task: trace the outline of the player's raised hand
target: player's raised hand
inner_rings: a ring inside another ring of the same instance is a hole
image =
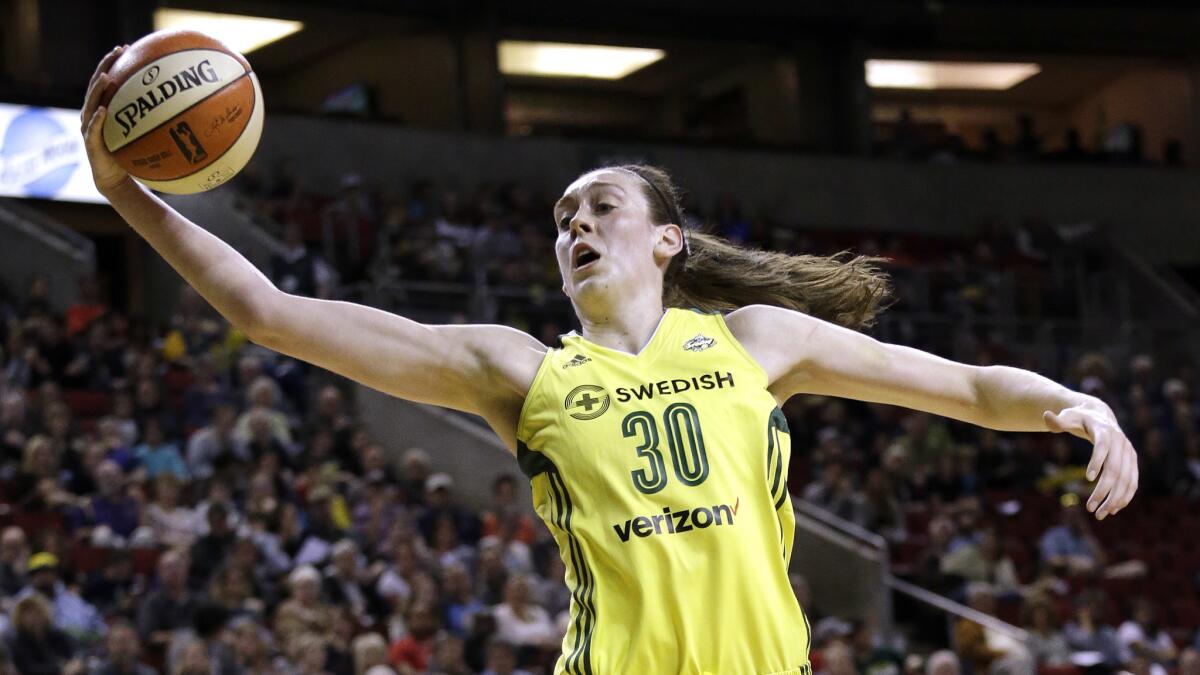
[[[104,144],[102,133],[103,123],[108,110],[99,104],[103,93],[112,82],[108,72],[114,62],[124,50],[124,46],[118,46],[106,55],[100,62],[91,78],[81,111],[81,130],[96,187],[102,193],[119,185],[128,178],[128,174],[115,160]]]
[[[1115,419],[1110,415],[1088,406],[1077,406],[1063,410],[1058,415],[1049,410],[1044,413],[1044,421],[1051,432],[1065,432],[1092,442],[1094,447],[1092,456],[1086,470],[1087,479],[1094,482],[1099,475],[1099,481],[1087,502],[1087,508],[1100,520],[1119,511],[1129,503],[1137,490],[1139,474],[1137,454]]]

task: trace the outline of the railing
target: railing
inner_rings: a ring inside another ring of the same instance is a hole
[[[90,240],[54,220],[14,199],[0,199],[0,228],[7,231],[1,235],[5,249],[5,263],[0,269],[0,278],[15,291],[23,289],[35,275],[45,276],[50,282],[50,303],[59,311],[65,310],[75,297],[78,278],[93,275],[95,267],[95,250]]]
[[[984,613],[896,577],[891,573],[889,545],[883,537],[817,506],[797,499],[794,503],[798,526],[803,518],[822,526],[806,528],[811,532],[837,542],[840,548],[879,565],[878,579],[861,579],[860,583],[883,589],[879,600],[877,621],[879,633],[886,641],[894,640],[893,593],[899,593],[947,617],[948,642],[953,639],[949,633],[953,618],[966,619],[1005,636],[1023,645],[1027,644],[1028,634],[1022,629]],[[838,588],[837,593],[846,593],[846,588]]]

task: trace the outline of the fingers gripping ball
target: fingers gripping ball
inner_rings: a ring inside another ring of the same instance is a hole
[[[130,174],[149,187],[167,193],[186,194],[207,191],[229,180],[246,165],[259,143],[265,111],[259,82],[246,59],[216,39],[195,31],[160,31],[146,36],[125,50],[108,71],[112,81],[101,100],[108,110],[103,129],[103,140],[118,163]]]

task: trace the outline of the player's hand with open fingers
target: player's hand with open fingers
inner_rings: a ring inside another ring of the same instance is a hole
[[[104,92],[113,82],[108,72],[114,62],[126,48],[119,46],[110,51],[100,62],[91,78],[81,111],[81,129],[95,184],[97,188],[102,194],[118,186],[128,179],[128,174],[114,159],[104,143],[102,129],[107,110],[99,104]]]
[[[1088,510],[1094,513],[1099,521],[1116,513],[1130,503],[1137,489],[1139,476],[1137,453],[1110,411],[1086,404],[1066,409],[1056,414],[1051,411],[1044,412],[1044,421],[1051,432],[1066,432],[1093,443],[1094,449],[1085,473],[1089,481],[1098,481],[1087,503]]]

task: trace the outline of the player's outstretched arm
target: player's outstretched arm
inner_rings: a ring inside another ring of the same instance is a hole
[[[1094,444],[1094,451],[1086,473],[1090,481],[1100,477],[1087,507],[1101,519],[1122,509],[1132,499],[1138,484],[1137,456],[1109,407],[1097,398],[1070,390],[1033,372],[1004,366],[978,367],[951,361],[917,349],[879,342],[869,336],[792,310],[766,306],[749,306],[731,313],[726,320],[740,341],[767,372],[773,394],[782,401],[797,393],[812,393],[896,405],[937,414],[997,430],[1010,431],[1071,433]]]
[[[108,81],[106,71],[121,52],[119,47],[103,59],[91,81],[81,116],[82,131],[97,188],[129,224],[224,317],[256,343],[322,367],[401,398],[451,407],[482,415],[512,448],[520,405],[545,350],[532,336],[501,326],[429,326],[365,306],[285,294],[231,246],[177,213],[124,172],[105,147],[100,133],[106,111],[97,102]]]

